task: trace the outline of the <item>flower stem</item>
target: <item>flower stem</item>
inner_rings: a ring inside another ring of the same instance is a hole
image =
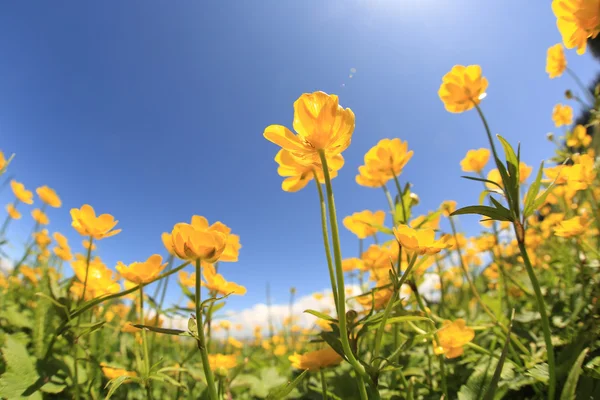
[[[342,261],[336,212],[334,199],[330,176],[326,157],[323,150],[319,150],[319,154],[323,170],[325,180],[328,204],[329,220],[331,227],[335,266],[337,278],[338,300],[338,316],[340,332],[340,337],[344,353],[357,374],[363,378],[359,380],[359,388],[362,399],[367,399],[362,395],[367,393],[364,387],[364,378],[374,387],[374,391],[378,391],[374,383],[366,372],[365,368],[356,358],[350,346],[348,335],[348,330],[346,318],[344,274],[342,268]]]
[[[538,309],[541,316],[542,328],[547,351],[549,375],[549,380],[548,399],[553,400],[555,392],[556,380],[555,363],[553,346],[552,342],[550,326],[545,303],[540,287],[539,283],[535,274],[533,268],[523,241],[519,241],[518,244],[525,266],[533,287],[536,297]]]
[[[587,88],[585,86],[583,83],[575,73],[574,71],[569,68],[566,68],[567,73],[570,75],[589,100],[591,101],[591,105],[595,103],[595,100],[591,91]]]
[[[91,252],[93,241],[93,236],[90,236],[90,244],[87,250],[86,265],[86,269],[82,294],[79,300],[78,305],[84,300],[86,292],[88,279],[89,272],[89,268],[91,257]]]
[[[197,259],[195,264],[196,268],[195,287],[195,301],[196,321],[197,333],[198,337],[197,342],[198,349],[200,350],[202,360],[202,364],[207,383],[209,396],[211,400],[218,400],[218,397],[211,368],[209,363],[208,354],[205,341],[204,332],[204,328],[202,322],[201,297],[201,263],[200,259]]]
[[[500,162],[499,161],[498,155],[495,147],[490,128],[484,115],[481,109],[478,104],[475,104],[475,107],[484,125],[488,138],[496,163]]]
[[[327,385],[325,377],[324,370],[322,369],[320,369],[320,376],[322,388],[322,394],[323,400],[327,400],[328,399],[327,392]]]
[[[327,262],[331,285],[332,290],[332,294],[337,313],[339,313],[338,304],[337,292],[337,288],[333,264],[331,253],[331,248],[329,240],[329,235],[327,225],[326,206],[322,189],[321,184],[319,181],[316,173],[314,173],[314,176],[319,196],[320,204],[321,220],[323,239],[326,255]],[[362,247],[362,240],[361,238],[360,246]],[[359,256],[360,259],[360,253]]]
[[[405,224],[407,223],[407,218],[406,207],[404,201],[402,188],[399,181],[397,175],[392,175],[394,176],[394,180],[398,191],[398,194],[402,208],[403,212],[403,219],[401,222]]]
[[[146,391],[148,399],[152,399],[152,394],[150,384],[148,377],[150,374],[150,361],[148,347],[148,341],[145,327],[143,328],[141,333],[142,335],[144,362],[144,369],[145,383]],[[140,301],[140,323],[143,324],[145,323],[144,314],[144,291],[143,289],[144,285],[140,283],[139,287]],[[91,244],[90,247],[91,250]]]
[[[395,211],[395,209],[393,200],[389,191],[385,185],[382,185],[382,188],[386,196],[390,210],[392,214],[392,216]]]

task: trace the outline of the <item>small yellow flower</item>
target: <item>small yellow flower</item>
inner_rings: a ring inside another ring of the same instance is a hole
[[[282,183],[282,190],[289,192],[296,192],[304,188],[314,178],[315,172],[320,183],[324,183],[324,176],[323,169],[320,163],[315,162],[306,164],[302,163],[302,160],[296,157],[289,150],[281,149],[276,155],[275,160],[279,165],[277,171],[280,176],[285,177]],[[341,153],[327,158],[328,166],[331,179],[335,178],[344,164],[344,160]]]
[[[559,43],[555,45],[548,48],[547,52],[546,67],[546,71],[549,75],[550,79],[556,78],[561,76],[567,67],[567,62],[562,44]]]
[[[481,173],[485,167],[489,159],[490,155],[490,151],[486,148],[481,148],[476,150],[469,150],[463,160],[461,160],[460,164],[463,172],[470,172]]]
[[[246,288],[242,286],[235,283],[226,281],[221,274],[217,274],[213,265],[212,264],[208,264],[203,266],[203,276],[205,281],[202,282],[202,286],[206,286],[208,290],[213,291],[222,295],[234,294],[241,295],[246,294]]]
[[[289,360],[294,368],[304,370],[317,371],[323,368],[337,365],[341,363],[343,359],[336,351],[329,347],[323,349],[309,352],[302,354],[295,353],[291,356],[289,356]]]
[[[231,322],[227,320],[223,320],[221,321],[220,321],[219,325],[222,329],[226,330],[230,330],[231,328]]]
[[[524,183],[530,175],[533,169],[532,167],[527,165],[523,162],[521,161],[519,164],[519,179],[520,183]]]
[[[581,125],[576,125],[572,131],[567,137],[566,143],[568,147],[588,147],[592,140],[592,136],[587,134],[587,131],[585,127]]]
[[[13,204],[9,204],[6,206],[6,210],[10,218],[17,220],[21,218],[22,217],[21,213],[17,211],[17,210]]]
[[[582,155],[574,155],[573,158],[575,164],[571,165],[566,171],[567,179],[567,184],[571,190],[577,191],[578,190],[584,190],[594,183],[597,173],[594,164],[594,158],[586,153]]]
[[[575,217],[559,222],[557,226],[553,229],[556,236],[568,238],[578,236],[586,232],[590,225],[591,221],[587,221],[584,217],[580,216],[575,216]]]
[[[459,113],[470,110],[480,103],[481,99],[485,96],[485,92],[489,83],[486,78],[482,76],[482,71],[480,65],[468,65],[470,66],[455,65],[442,79],[442,83],[439,89],[438,94],[448,112]]]
[[[385,185],[388,180],[390,179],[389,175],[384,174],[370,169],[368,166],[364,165],[358,168],[359,173],[355,179],[356,183],[362,186],[366,187],[375,188],[379,188]]]
[[[48,246],[51,242],[51,238],[49,236],[47,228],[42,230],[34,233],[33,236],[36,243],[40,248],[44,248]]]
[[[12,179],[11,184],[11,188],[16,198],[20,201],[26,204],[32,204],[33,202],[33,193],[30,191],[25,189],[24,184],[18,182]]]
[[[184,271],[180,271],[178,274],[180,283],[184,286],[190,287],[194,287],[195,285],[195,279],[196,275],[194,272],[190,273]]]
[[[573,112],[572,108],[568,105],[557,104],[553,109],[552,115],[552,119],[556,127],[559,127],[565,125],[571,125],[573,121]]]
[[[168,250],[182,259],[193,260],[200,259],[209,262],[216,262],[224,251],[227,244],[227,234],[221,231],[219,226],[209,226],[206,218],[196,215],[192,217],[191,224],[181,223],[176,224],[173,229],[171,235],[171,242]]]
[[[232,337],[229,337],[228,340],[228,344],[237,349],[242,349],[244,346],[244,344],[238,340]]]
[[[211,354],[208,355],[209,361],[209,365],[213,371],[220,369],[229,370],[237,366],[237,356],[235,355]]]
[[[413,229],[406,225],[400,225],[394,228],[394,234],[397,240],[402,247],[409,252],[414,252],[422,255],[426,254],[430,255],[438,253],[447,247],[446,243],[440,240],[435,240],[435,231],[432,229]]]
[[[444,216],[449,217],[455,210],[456,212],[457,202],[452,200],[447,200],[442,203],[440,207]]]
[[[0,153],[0,173],[6,168],[8,163],[5,157],[3,152],[1,150]]]
[[[19,271],[19,272],[35,285],[39,282],[40,276],[40,275],[37,271],[30,267],[26,265],[21,265]]]
[[[343,221],[344,226],[353,233],[360,239],[364,239],[379,232],[377,226],[383,226],[385,218],[385,211],[379,211],[373,212],[365,209],[364,211],[358,212],[344,218]]]
[[[131,282],[138,284],[145,284],[155,279],[165,267],[166,263],[162,265],[162,256],[155,254],[149,257],[145,262],[135,262],[127,266],[119,261],[115,269],[126,279]]]
[[[322,150],[330,157],[341,154],[350,144],[355,125],[355,115],[349,108],[345,109],[340,106],[338,96],[319,92],[302,94],[294,104],[294,115],[293,126],[297,134],[295,134],[285,127],[280,125],[271,125],[266,128],[263,135],[266,139],[289,151],[296,157],[304,161],[320,163],[318,151]]]
[[[101,364],[101,368],[104,375],[109,379],[114,379],[123,376],[137,377],[137,373],[134,371],[128,371],[124,369],[110,367],[104,364]]]
[[[406,141],[402,142],[398,137],[394,139],[382,139],[364,155],[364,161],[365,164],[362,171],[369,171],[369,175],[375,175],[384,183],[396,176],[400,175],[404,167],[412,157],[414,152],[408,150],[408,144]],[[359,178],[362,174],[359,167],[359,176],[357,176],[357,182],[363,178]]]
[[[52,207],[57,208],[61,207],[62,203],[61,199],[59,197],[54,190],[47,186],[43,186],[36,189],[38,195],[42,201]]]
[[[498,169],[493,169],[488,172],[486,179],[489,181],[497,183],[500,187],[503,187],[503,184],[502,177]],[[485,185],[487,189],[497,192],[501,190],[495,185],[491,183],[486,182]]]
[[[84,236],[90,236],[97,240],[115,235],[122,231],[120,230],[122,229],[112,230],[118,223],[111,214],[104,214],[97,216],[92,206],[85,204],[79,209],[73,208],[70,212],[72,219],[72,227],[79,233]]]
[[[358,258],[347,258],[349,259],[344,259],[342,262],[342,268],[344,272],[359,271],[365,270],[365,266],[364,261]]]
[[[48,225],[49,223],[49,219],[45,213],[39,209],[35,208],[31,213],[33,219],[40,225]]]
[[[55,255],[64,261],[70,261],[74,258],[69,247],[62,247],[58,246],[53,249]]]
[[[474,330],[466,326],[466,323],[464,319],[458,319],[452,322],[448,320],[444,321],[443,326],[437,333],[439,344],[434,341],[434,351],[436,355],[443,354],[448,358],[455,358],[463,354],[464,351],[463,346],[473,340],[474,336]]]
[[[90,241],[86,239],[85,238],[82,242],[82,246],[87,250],[90,250]],[[92,251],[96,250],[96,244],[92,243],[91,243],[91,249]]]

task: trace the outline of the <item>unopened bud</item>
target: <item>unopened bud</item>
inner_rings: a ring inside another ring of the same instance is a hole
[[[571,90],[567,90],[566,89],[565,94],[566,99],[572,99],[573,97],[573,92],[572,94]]]
[[[413,205],[417,206],[420,202],[420,199],[418,195],[415,193],[411,193],[410,196],[412,204]]]
[[[549,141],[553,141],[554,139],[554,133],[552,132],[548,132],[546,135],[546,136]]]
[[[346,312],[346,317],[348,321],[354,321],[357,317],[358,316],[357,312],[353,310],[350,310]]]

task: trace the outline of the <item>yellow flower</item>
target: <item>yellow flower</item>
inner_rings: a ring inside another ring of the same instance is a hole
[[[194,272],[190,273],[183,271],[178,272],[180,283],[184,286],[190,287],[194,287],[195,285],[195,279],[196,275]]]
[[[315,299],[318,300],[322,300],[324,297],[323,293],[315,293],[311,296]]]
[[[342,262],[342,268],[344,272],[348,272],[357,270],[358,271],[364,270],[365,266],[363,260],[356,258],[347,258],[349,259],[344,259]]]
[[[45,225],[49,224],[49,219],[45,213],[39,209],[35,208],[31,213],[33,219],[40,225]]]
[[[85,300],[87,300],[107,294],[117,293],[121,290],[121,286],[116,280],[115,274],[97,257],[89,261],[89,266]],[[71,267],[80,282],[74,282],[71,288],[72,293],[77,297],[81,297],[85,280],[87,259],[81,255],[77,255],[75,260],[71,262]]]
[[[455,65],[442,79],[442,83],[439,89],[438,94],[448,112],[459,113],[470,110],[480,103],[480,101],[485,95],[485,91],[488,85],[487,79],[482,76],[482,71],[480,65],[468,65],[470,66]]]
[[[192,218],[191,224],[181,223],[176,224],[173,229],[171,235],[171,242],[168,250],[182,259],[193,260],[201,259],[210,262],[216,262],[224,251],[227,244],[227,234],[221,231],[222,227],[213,225],[209,226],[206,218],[195,215]]]
[[[48,246],[51,242],[51,239],[48,234],[48,229],[44,229],[40,231],[33,234],[35,241],[39,247],[44,248]]]
[[[32,204],[33,202],[33,193],[30,191],[25,189],[24,184],[18,182],[12,179],[11,184],[11,188],[16,198],[20,201],[26,204]]]
[[[227,235],[227,239],[226,243],[225,248],[223,252],[219,258],[219,262],[238,262],[239,252],[241,248],[240,239],[239,235],[231,234],[231,230],[228,226],[218,221],[212,225],[212,228],[221,232]]]
[[[408,150],[408,144],[406,141],[402,142],[398,137],[394,139],[382,139],[364,155],[364,159],[365,167],[371,175],[375,175],[385,182],[401,174],[404,167],[412,157],[414,152]]]
[[[567,62],[562,44],[559,43],[555,45],[548,48],[547,52],[546,67],[546,71],[549,75],[549,78],[552,79],[561,76],[567,67]]]
[[[74,258],[69,247],[64,247],[58,246],[53,249],[55,255],[65,261],[70,261]]]
[[[9,204],[6,206],[6,210],[10,218],[17,220],[21,218],[21,213],[19,213],[13,204]]]
[[[568,125],[572,124],[573,117],[573,113],[572,108],[568,105],[557,104],[553,109],[552,116],[552,120],[554,121],[556,128],[564,125]]]
[[[374,306],[375,310],[381,310],[385,308],[391,298],[393,294],[393,290],[391,286],[384,288],[376,289],[371,293],[357,297],[356,298],[359,304],[363,306],[366,310],[370,310]],[[390,283],[385,281],[381,283],[377,282],[377,286],[382,286]]]
[[[488,172],[486,179],[493,182],[497,183],[500,187],[503,187],[503,184],[501,175],[498,169],[493,169]],[[501,190],[497,186],[487,182],[486,181],[485,186],[490,190],[495,191],[499,191]]]
[[[456,212],[457,202],[452,200],[447,200],[442,203],[440,207],[444,216],[449,217],[455,210]]]
[[[213,371],[220,369],[228,370],[237,367],[237,359],[236,355],[211,354],[209,354],[208,357],[210,366]]]
[[[413,229],[406,225],[401,225],[393,228],[394,234],[397,240],[402,247],[409,252],[414,252],[422,255],[426,254],[430,255],[438,253],[447,247],[446,243],[440,240],[435,241],[435,231],[432,229]]]
[[[302,354],[295,353],[291,356],[289,356],[289,360],[294,368],[304,370],[317,371],[323,368],[337,365],[341,363],[343,359],[336,351],[329,347],[323,349],[309,352]]]
[[[588,147],[592,140],[592,136],[587,134],[586,128],[581,125],[576,125],[572,131],[567,137],[566,143],[568,147]]]
[[[573,160],[576,162],[566,170],[567,180],[567,184],[571,190],[584,190],[594,183],[597,173],[597,172],[594,166],[594,158],[587,154],[581,155],[574,155]]]
[[[37,271],[30,267],[26,265],[21,265],[19,271],[19,272],[35,285],[39,282],[40,276],[41,275],[37,272],[40,270],[37,270]]]
[[[553,229],[556,236],[568,238],[581,235],[587,231],[590,225],[591,221],[586,221],[585,217],[579,216],[575,216],[575,217],[559,222],[557,226]]]
[[[343,221],[344,226],[353,233],[360,239],[364,239],[378,232],[377,226],[383,226],[385,218],[385,211],[380,211],[372,212],[368,210],[363,210],[365,211],[358,212],[344,218]]]
[[[222,295],[227,295],[231,293],[239,295],[244,295],[246,292],[246,288],[240,285],[230,282],[226,281],[221,274],[217,274],[213,265],[208,264],[203,266],[203,277],[206,280],[202,282],[202,286],[205,286],[208,290],[213,291]]]
[[[440,219],[440,214],[435,215],[437,216],[432,217],[430,216],[434,213],[430,212],[426,215],[417,216],[409,222],[410,227],[417,228],[421,228],[425,229],[426,228],[435,230],[439,229]]]
[[[222,329],[227,330],[229,330],[231,327],[231,322],[227,320],[222,320],[224,321],[220,321],[219,325]]]
[[[520,183],[524,183],[530,175],[532,171],[533,167],[526,165],[522,160],[519,164],[519,179]]]
[[[463,172],[472,172],[481,173],[485,167],[489,159],[490,155],[490,151],[486,148],[482,148],[475,150],[469,150],[466,155],[464,159],[460,163]]]
[[[86,239],[85,238],[82,242],[82,246],[87,250],[90,250],[90,241]],[[91,243],[91,249],[92,251],[96,250],[96,245],[93,243]]]
[[[129,376],[134,377],[138,374],[134,371],[128,371],[124,369],[110,367],[104,364],[101,364],[101,368],[104,375],[109,379],[114,379],[123,376]]]
[[[229,337],[228,340],[228,344],[237,349],[241,349],[244,347],[243,343],[239,341],[232,337]]]
[[[84,236],[90,236],[97,240],[115,235],[122,231],[120,230],[122,229],[112,230],[118,223],[111,214],[104,214],[97,216],[92,206],[85,204],[79,209],[73,208],[70,212],[72,219],[72,227],[79,233]]]
[[[42,201],[52,207],[57,208],[61,207],[62,203],[61,200],[54,190],[47,186],[43,186],[36,189],[38,195]]]
[[[585,52],[587,37],[596,38],[600,29],[600,5],[598,0],[553,0],[552,5],[552,9],[557,19],[557,26],[562,37],[565,47],[570,48],[577,48],[577,53],[581,55]]]
[[[115,269],[128,281],[138,284],[145,284],[155,279],[165,267],[166,263],[162,265],[162,256],[155,254],[149,257],[145,262],[136,262],[132,263],[127,266],[119,261]]]
[[[263,134],[266,139],[291,152],[295,157],[307,161],[320,163],[318,151],[323,150],[327,156],[331,157],[342,153],[350,144],[355,125],[355,116],[351,110],[342,108],[339,104],[338,96],[318,91],[313,93],[304,93],[294,102],[294,114],[293,127],[297,134],[295,134],[285,127],[280,125],[271,125],[266,128]]]
[[[439,344],[434,341],[434,351],[436,355],[443,354],[448,358],[455,358],[463,354],[463,346],[473,340],[474,336],[474,330],[466,326],[466,323],[464,319],[458,319],[452,322],[448,320],[444,321],[443,326],[437,333]]]
[[[332,321],[330,321],[318,318],[315,323],[316,323],[316,325],[320,327],[322,331],[332,331],[333,329],[331,325],[332,323]]]
[[[302,160],[296,157],[289,150],[281,149],[276,155],[275,160],[279,165],[277,172],[280,176],[285,177],[282,183],[282,190],[289,192],[296,192],[304,188],[313,179],[316,172],[319,182],[324,183],[324,176],[321,164],[316,162],[305,164],[301,162]],[[334,156],[328,157],[327,161],[331,179],[335,178],[338,172],[344,164],[344,159],[340,153]]]
[[[388,175],[372,170],[367,166],[359,166],[358,170],[359,172],[355,179],[356,183],[364,187],[379,188],[385,185],[390,178]]]
[[[6,168],[7,164],[8,164],[3,152],[1,150],[0,152],[0,172],[1,172]]]

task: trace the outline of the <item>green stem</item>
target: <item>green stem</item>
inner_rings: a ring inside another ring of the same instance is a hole
[[[327,400],[328,399],[327,392],[327,385],[325,377],[324,370],[322,369],[320,369],[320,376],[322,388],[322,394],[323,400]]]
[[[82,294],[78,302],[78,305],[84,300],[86,292],[88,279],[89,272],[89,268],[91,257],[91,251],[93,240],[93,236],[90,236],[90,245],[88,248],[86,260],[86,270],[85,274],[84,283]]]
[[[9,214],[7,216],[0,230],[0,237],[4,237],[5,234],[10,222],[12,219]],[[17,200],[16,198],[13,204],[13,207],[15,210],[19,202],[18,198]]]
[[[329,240],[329,235],[327,227],[327,223],[326,206],[322,189],[321,184],[319,181],[316,173],[314,173],[315,180],[319,196],[320,204],[321,220],[323,239],[326,255],[327,263],[331,285],[332,290],[332,294],[337,312],[339,313],[337,294],[337,288],[331,252],[331,248]],[[360,248],[362,248],[362,239],[360,239]],[[361,254],[359,254],[360,259]]]
[[[323,150],[319,150],[318,153],[322,164],[326,187],[327,197],[328,203],[329,219],[331,227],[335,266],[337,278],[338,300],[338,316],[340,332],[340,336],[344,353],[357,374],[361,379],[359,382],[359,389],[361,394],[361,398],[366,399],[366,397],[362,397],[363,393],[367,394],[364,387],[364,382],[362,379],[366,379],[374,388],[375,393],[377,390],[375,384],[366,372],[365,368],[356,358],[350,346],[348,335],[348,330],[346,318],[344,274],[342,268],[342,261],[336,212],[334,199],[330,176],[326,157]]]
[[[500,162],[498,156],[494,143],[490,129],[486,119],[481,109],[478,104],[475,104],[475,107],[484,125],[488,138],[494,157],[496,164]]]
[[[439,355],[438,358],[440,368],[441,380],[442,390],[444,394],[444,399],[450,399],[448,392],[446,377],[445,364],[443,355]]]
[[[576,83],[586,96],[591,102],[591,104],[595,104],[595,98],[594,100],[593,93],[587,88],[586,88],[582,81],[579,78],[570,68],[566,68],[567,73],[571,76]],[[591,108],[588,104],[587,106]]]
[[[78,307],[83,300],[84,302],[87,286],[89,268],[91,256],[91,244],[88,249],[86,261],[86,269],[82,294],[77,303]],[[76,399],[79,399],[80,395],[79,391],[78,376],[79,375],[78,370],[77,358],[78,346],[74,346],[74,350],[75,354],[74,359],[74,369],[76,396],[75,394]],[[79,315],[77,319],[76,326],[76,330],[80,327],[81,315]],[[90,244],[92,241],[94,237],[90,236]]]
[[[598,201],[597,196],[596,196],[592,187],[588,187],[588,193],[590,194],[591,200],[592,213],[594,214],[595,221],[598,229],[600,229],[600,216],[598,206]],[[597,238],[597,245],[599,249],[600,247],[600,238]]]
[[[407,218],[406,207],[404,202],[403,193],[400,183],[397,176],[393,173],[395,183],[397,188],[403,212],[403,219],[401,222],[404,224],[408,223],[407,222]]]
[[[144,356],[144,372],[145,380],[144,384],[146,388],[148,399],[152,399],[152,394],[151,389],[150,382],[148,378],[150,374],[150,361],[148,347],[148,341],[147,336],[146,329],[142,329],[143,354]],[[140,283],[139,287],[140,301],[140,316],[141,324],[145,324],[144,315],[144,293],[143,289],[144,285]]]
[[[392,212],[392,216],[394,214],[395,210],[395,208],[393,200],[389,191],[385,185],[383,185],[382,188],[384,192],[390,208],[390,211]]]
[[[204,328],[202,322],[201,297],[201,260],[197,258],[196,263],[195,292],[195,300],[196,324],[198,337],[197,342],[197,346],[200,351],[202,360],[202,365],[207,382],[209,396],[211,400],[218,400],[218,398],[213,375],[209,362],[208,353],[206,346],[204,334]]]
[[[526,249],[523,241],[519,241],[518,244],[525,266],[535,292],[538,309],[541,316],[542,328],[547,351],[549,375],[549,382],[548,399],[553,400],[555,395],[556,377],[554,352],[551,335],[550,325],[546,309],[546,305],[541,291],[540,286],[532,266]]]

